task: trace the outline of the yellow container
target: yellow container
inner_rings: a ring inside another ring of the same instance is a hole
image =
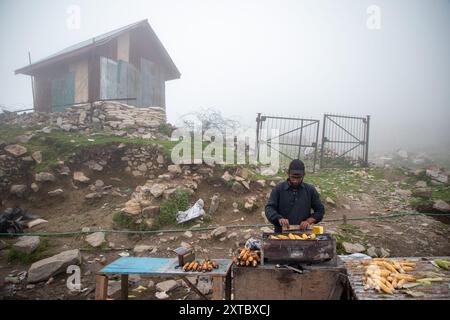
[[[323,234],[324,232],[323,226],[313,226],[313,233],[317,235],[319,234]]]

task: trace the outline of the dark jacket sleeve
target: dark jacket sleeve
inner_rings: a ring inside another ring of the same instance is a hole
[[[314,186],[311,186],[311,208],[312,208],[314,212],[312,216],[316,221],[316,223],[318,223],[322,220],[325,213],[325,209],[320,199],[320,196]]]
[[[279,226],[279,224],[278,220],[284,217],[278,213],[279,203],[280,185],[276,185],[272,190],[268,201],[265,207],[265,214],[267,219],[273,224],[277,226]]]

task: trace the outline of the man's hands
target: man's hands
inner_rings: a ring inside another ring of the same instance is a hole
[[[303,229],[301,230],[307,229],[310,225],[315,223],[317,221],[313,218],[311,217],[305,220],[300,223],[300,229]]]
[[[279,224],[286,229],[290,228],[289,227],[289,220],[284,218],[280,218],[282,219],[279,219]]]

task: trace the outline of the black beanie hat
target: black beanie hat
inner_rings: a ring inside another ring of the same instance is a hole
[[[305,172],[305,167],[304,163],[301,160],[297,159],[293,159],[289,165],[288,173],[291,174],[304,174]]]

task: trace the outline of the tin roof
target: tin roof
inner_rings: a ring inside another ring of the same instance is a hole
[[[88,51],[96,46],[102,45],[116,38],[125,32],[138,28],[143,27],[149,32],[149,36],[154,39],[157,45],[156,49],[160,51],[164,64],[167,68],[169,73],[169,80],[178,79],[181,75],[168,53],[146,19],[145,19],[109,32],[81,42],[66,48],[58,52],[19,69],[15,70],[15,74],[20,74],[33,75],[34,70],[47,66],[62,60]]]

